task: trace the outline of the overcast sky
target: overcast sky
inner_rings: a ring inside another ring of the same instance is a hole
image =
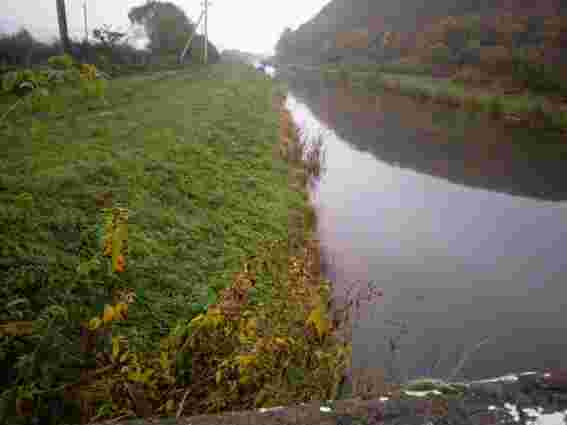
[[[317,13],[329,0],[270,1],[262,0],[211,0],[209,15],[209,35],[212,41],[222,49],[233,48],[256,53],[271,53],[284,27],[290,26],[294,29]],[[19,26],[24,25],[40,38],[45,39],[57,35],[57,28],[56,0],[0,0],[0,29],[11,31]],[[127,15],[130,7],[143,4],[146,0],[86,0],[88,9],[89,26],[91,29],[102,24],[109,24],[125,30],[130,26]],[[81,37],[84,33],[83,25],[82,6],[85,0],[66,0],[69,29],[73,36]],[[201,0],[172,0],[172,2],[183,8],[192,20],[197,20],[201,7]]]

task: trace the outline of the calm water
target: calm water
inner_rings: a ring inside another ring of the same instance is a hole
[[[392,374],[409,378],[420,376],[447,377],[464,351],[486,339],[459,376],[466,378],[484,378],[515,372],[567,366],[567,346],[565,336],[567,305],[567,201],[567,173],[565,151],[556,136],[508,128],[494,121],[393,95],[361,96],[342,84],[321,81],[316,73],[285,76],[291,86],[288,104],[295,119],[307,136],[324,135],[327,171],[312,195],[319,214],[318,230],[328,275],[334,282],[339,299],[350,282],[373,282],[384,291],[377,303],[364,305],[353,333],[353,367],[383,367]],[[391,341],[399,337],[399,354],[395,369],[391,360]],[[407,326],[407,333],[400,335],[401,322]]]

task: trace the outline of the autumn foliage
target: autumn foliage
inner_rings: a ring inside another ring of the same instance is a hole
[[[312,237],[312,210],[290,221],[289,239],[266,242],[253,257],[247,259],[228,287],[218,293],[216,301],[190,321],[179,321],[161,341],[159,352],[141,352],[131,349],[128,339],[116,332],[115,323],[128,320],[128,309],[140,302],[130,290],[116,291],[113,304],[107,304],[100,316],[92,318],[82,331],[84,343],[83,350],[97,352],[97,368],[83,373],[82,382],[68,389],[68,398],[81,400],[83,418],[90,418],[105,405],[104,418],[132,414],[144,417],[159,415],[190,415],[291,404],[305,401],[335,399],[338,393],[340,381],[350,362],[351,349],[348,340],[340,341],[335,335],[347,322],[331,320],[331,285],[321,277],[319,244]],[[281,108],[280,142],[290,167],[290,178],[304,191],[306,184],[304,157],[298,134],[289,113]],[[110,208],[110,197],[101,195],[98,206],[104,207],[103,251],[113,258],[115,253],[124,253],[125,234],[120,230],[126,219],[126,209]],[[118,271],[113,260],[113,271]]]
[[[355,30],[357,31],[341,32],[336,35],[335,46],[336,48],[345,49],[365,49],[369,47],[370,39],[368,30]]]

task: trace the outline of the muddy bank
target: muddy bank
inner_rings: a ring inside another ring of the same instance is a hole
[[[430,381],[416,381],[405,386],[394,394],[377,396],[365,401],[359,398],[346,400],[308,403],[292,406],[241,412],[232,412],[219,415],[208,415],[180,418],[179,420],[160,418],[119,422],[124,425],[176,424],[195,425],[260,425],[356,425],[392,425],[396,424],[413,425],[438,424],[451,425],[482,425],[529,424],[558,425],[563,423],[567,413],[567,371],[558,370],[539,373],[532,372],[505,376],[491,380],[475,381],[453,385]],[[107,421],[99,425],[111,425]]]

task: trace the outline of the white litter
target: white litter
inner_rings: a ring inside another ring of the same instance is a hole
[[[284,409],[284,407],[282,406],[277,406],[279,407],[267,408],[260,408],[259,411],[261,413],[269,412]]]
[[[429,395],[439,395],[443,394],[441,392],[437,390],[425,391],[407,391],[407,390],[403,392],[409,396],[420,397],[425,397]]]
[[[477,384],[484,383],[488,383],[509,382],[515,382],[519,380],[518,376],[514,375],[507,375],[499,377],[490,379],[488,379],[475,381],[473,382]]]

